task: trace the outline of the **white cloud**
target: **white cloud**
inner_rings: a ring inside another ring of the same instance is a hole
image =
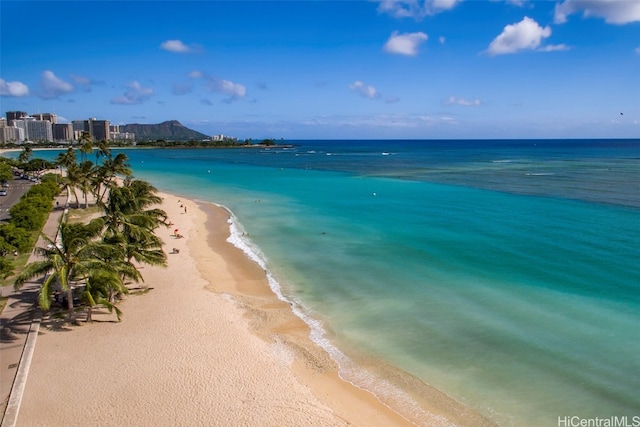
[[[316,125],[320,126],[335,125],[342,127],[353,127],[401,129],[414,129],[418,128],[457,124],[457,121],[451,117],[446,116],[413,115],[401,114],[383,114],[371,116],[346,116],[324,117],[318,117],[302,123],[308,125]]]
[[[442,44],[446,43],[446,38],[444,36],[440,36],[438,39],[439,43]]]
[[[69,83],[64,81],[56,76],[52,71],[47,70],[42,73],[41,78],[41,91],[40,96],[45,99],[52,99],[60,97],[60,96],[73,91],[73,86]]]
[[[129,105],[140,104],[148,100],[154,93],[153,89],[147,88],[142,87],[138,81],[132,81],[127,87],[127,89],[123,95],[119,97],[113,98],[111,101],[112,104],[116,104]]]
[[[8,82],[0,78],[0,96],[21,97],[29,95],[29,91],[28,86],[23,83],[18,81]]]
[[[537,51],[544,52],[563,51],[570,50],[570,47],[564,44],[559,44],[557,45],[548,45],[537,49]]]
[[[167,51],[175,53],[192,53],[197,51],[197,46],[188,46],[184,44],[181,40],[168,40],[160,44],[160,48]]]
[[[453,8],[454,6],[462,0],[423,0],[422,3],[418,0],[381,0],[378,9],[378,13],[385,13],[397,18],[408,18],[421,19],[427,16],[433,15]]]
[[[444,103],[447,105],[471,106],[479,106],[483,103],[478,99],[472,100],[467,100],[463,98],[457,98],[453,96],[452,96]]]
[[[76,85],[76,86],[81,88],[86,92],[91,92],[92,90],[92,86],[95,85],[104,84],[104,82],[95,81],[88,77],[81,76],[77,75],[70,75],[70,77]]]
[[[348,86],[353,91],[364,97],[371,99],[377,99],[381,96],[374,86],[366,85],[366,84],[360,81],[356,81]]]
[[[197,70],[195,70],[189,73],[189,77],[195,79],[205,79],[207,89],[211,92],[218,92],[231,96],[227,101],[231,101],[236,99],[245,97],[247,93],[246,86],[213,76],[209,75]]]
[[[209,90],[215,92],[220,92],[227,95],[231,96],[233,98],[241,98],[245,96],[247,91],[245,86],[241,84],[235,83],[228,80],[222,79],[215,77],[207,77],[207,85]]]
[[[607,23],[620,25],[640,21],[640,0],[567,0],[556,5],[554,20],[557,23],[565,23],[569,15],[582,12],[584,17],[591,17],[593,16],[603,18]]]
[[[525,49],[537,49],[543,39],[551,36],[551,30],[549,26],[541,28],[536,21],[528,17],[524,17],[519,23],[507,25],[501,34],[496,37],[491,43],[487,52],[491,55],[510,54]]]
[[[428,39],[427,33],[419,32],[399,34],[395,31],[394,31],[384,46],[384,51],[391,53],[412,56],[417,55],[419,45]]]

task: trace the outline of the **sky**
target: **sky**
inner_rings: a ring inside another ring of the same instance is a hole
[[[0,112],[55,113],[61,123],[93,117],[116,124],[154,124],[172,119],[208,135],[223,134],[240,138],[329,139],[482,139],[509,138],[640,138],[640,0],[493,0],[269,1],[1,1],[0,6]]]

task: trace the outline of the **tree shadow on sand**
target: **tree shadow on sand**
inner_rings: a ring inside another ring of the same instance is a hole
[[[28,333],[35,314],[40,311],[36,304],[38,292],[38,288],[34,289],[26,289],[21,292],[12,294],[3,312],[7,313],[11,310],[16,310],[16,314],[11,317],[6,316],[0,318],[0,342],[5,343],[12,343],[19,339],[21,335],[25,335]]]

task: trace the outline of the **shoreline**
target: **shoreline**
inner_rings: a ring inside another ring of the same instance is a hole
[[[441,420],[443,425],[493,425],[489,421],[441,393],[413,379],[418,403],[436,418],[427,420],[418,418],[411,421],[392,409],[394,402],[385,403],[371,393],[341,378],[337,364],[309,336],[310,326],[294,314],[291,306],[277,297],[270,288],[265,271],[241,250],[227,241],[230,233],[228,210],[212,203],[196,201],[161,192],[162,206],[184,238],[171,238],[171,230],[157,229],[168,255],[168,268],[144,266],[142,271],[148,290],[142,295],[128,295],[120,306],[124,313],[122,323],[114,323],[114,316],[103,310],[94,311],[94,322],[78,327],[62,327],[54,318],[44,322],[33,358],[17,425],[174,425],[178,424],[237,425],[285,425],[289,426],[344,425],[375,426],[434,425],[433,421]],[[440,398],[430,402],[435,395],[418,393],[426,386]],[[171,254],[172,247],[179,249],[179,253]]]
[[[233,254],[223,248],[231,244],[227,239],[231,236],[230,226],[220,228],[220,224],[235,218],[229,208],[210,202],[198,202],[199,206],[207,215],[206,227],[210,250],[230,256],[226,264],[238,268],[239,279],[233,282],[237,286],[230,289],[224,286],[210,288],[215,292],[230,293],[248,309],[253,332],[267,341],[280,341],[296,349],[296,363],[293,370],[301,381],[319,393],[328,397],[332,395],[328,390],[341,391],[343,395],[362,394],[358,401],[368,401],[367,405],[382,406],[401,418],[396,425],[456,425],[491,426],[495,424],[434,387],[428,385],[403,371],[372,359],[363,357],[352,360],[330,344],[346,363],[357,366],[358,371],[367,375],[366,383],[374,388],[379,384],[388,390],[373,390],[361,386],[356,379],[345,378],[338,363],[326,348],[315,342],[311,337],[312,327],[294,309],[294,303],[280,298],[268,282],[265,270],[237,245],[232,245],[239,253]],[[357,402],[345,403],[343,399],[333,399],[327,402],[333,407],[337,403],[341,403],[341,409],[352,411]],[[256,275],[253,280],[243,277],[241,272],[252,271]],[[199,265],[205,260],[194,255]],[[264,320],[255,321],[256,317]],[[207,272],[202,271],[204,278]]]

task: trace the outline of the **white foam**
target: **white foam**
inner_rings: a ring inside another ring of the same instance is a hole
[[[283,294],[280,284],[268,269],[268,259],[260,249],[250,239],[244,228],[232,212],[226,206],[216,205],[226,210],[229,214],[228,222],[230,230],[230,235],[227,241],[241,250],[264,270],[270,287],[278,299],[289,304],[294,314],[310,326],[310,339],[325,350],[333,360],[337,363],[339,376],[344,380],[361,389],[369,392],[382,402],[391,401],[400,408],[399,415],[406,414],[413,420],[420,420],[419,425],[430,426],[451,426],[450,421],[441,416],[427,412],[418,405],[413,398],[404,391],[394,386],[386,380],[359,366],[329,341],[321,322],[309,315],[310,310],[298,301]],[[283,356],[283,361],[288,359]]]

